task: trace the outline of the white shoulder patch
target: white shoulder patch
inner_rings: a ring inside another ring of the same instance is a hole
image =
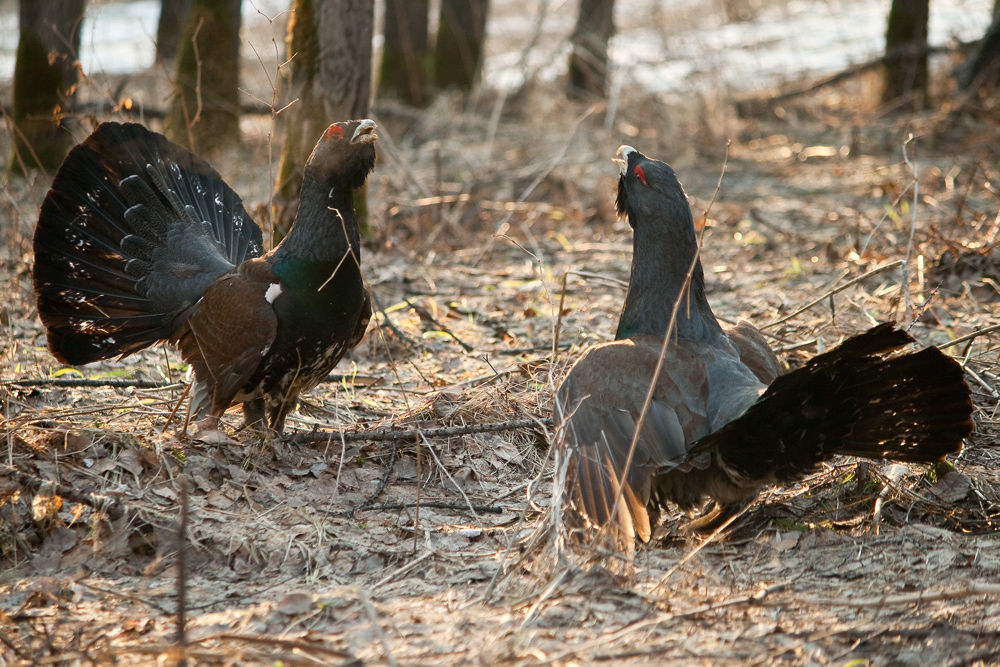
[[[265,299],[269,304],[273,304],[277,297],[283,292],[279,283],[271,283],[265,293]]]

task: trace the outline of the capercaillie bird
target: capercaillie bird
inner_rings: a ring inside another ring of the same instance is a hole
[[[371,316],[370,296],[360,269],[360,240],[352,192],[363,185],[375,162],[375,122],[366,119],[331,124],[317,144],[305,167],[297,218],[283,241],[264,255],[261,230],[246,212],[240,199],[205,160],[138,124],[105,122],[66,156],[42,205],[34,237],[34,290],[51,353],[63,363],[78,365],[113,357],[124,357],[160,341],[173,342],[194,371],[193,413],[205,431],[215,430],[220,416],[232,405],[240,402],[248,425],[266,425],[280,434],[300,392],[313,388],[364,335]]]
[[[557,437],[568,457],[566,503],[573,524],[605,531],[628,549],[636,538],[648,542],[656,514],[669,502],[693,511],[710,498],[714,506],[688,528],[711,530],[741,512],[765,486],[791,482],[814,470],[819,463],[839,454],[913,462],[934,462],[958,451],[973,428],[971,394],[959,364],[936,348],[895,355],[914,340],[891,324],[880,324],[786,374],[760,332],[744,321],[728,331],[721,327],[708,303],[690,206],[671,167],[623,145],[617,202],[618,215],[627,217],[635,236],[629,285],[614,341],[588,348],[574,364],[557,391],[554,412]],[[664,345],[662,369],[655,374]]]

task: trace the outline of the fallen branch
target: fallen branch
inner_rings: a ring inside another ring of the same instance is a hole
[[[159,389],[181,387],[180,383],[174,382],[131,379],[70,378],[58,377],[51,378],[16,380],[10,380],[2,382],[3,386],[33,387],[46,386],[72,388],[90,388],[103,387],[120,388]]]
[[[552,418],[529,418],[512,420],[501,422],[422,429],[411,427],[346,432],[336,431],[315,431],[292,436],[289,441],[295,444],[325,443],[334,438],[342,438],[346,442],[383,442],[416,439],[420,435],[427,438],[446,437],[478,433],[497,432],[552,425]]]
[[[919,47],[907,46],[849,67],[842,71],[809,84],[767,97],[754,97],[736,101],[735,106],[739,115],[743,117],[757,115],[771,105],[811,93],[844,80],[860,75],[883,65],[902,58],[961,50],[963,46],[940,45],[936,46],[924,45]]]
[[[419,503],[411,502],[405,503],[384,503],[377,505],[371,505],[367,507],[360,506],[352,511],[352,513],[365,510],[378,511],[386,510],[393,511],[417,507]],[[436,502],[421,502],[418,506],[422,508],[443,509],[461,511],[469,511],[470,505],[462,503]],[[472,505],[471,509],[476,512],[502,514],[512,510],[492,505]]]
[[[59,483],[48,481],[5,464],[0,464],[0,475],[8,475],[32,493],[37,493],[43,485],[49,485],[54,493],[72,502],[85,505],[99,512],[105,513],[109,519],[116,520],[124,514],[124,510],[121,504],[117,500],[97,494],[81,492]]]
[[[793,602],[797,604],[807,604],[819,606],[845,606],[857,608],[867,608],[889,606],[910,605],[982,595],[1000,596],[1000,584],[974,581],[970,581],[955,587],[903,594],[853,598],[846,597],[832,598],[811,597],[807,598],[796,598],[792,600],[763,600],[758,603],[767,606],[785,606]]]
[[[296,641],[283,638],[260,635],[250,635],[230,633],[219,633],[192,639],[190,643],[206,643],[214,641],[226,641],[239,642],[290,649],[298,653],[311,653],[346,660],[340,667],[360,667],[363,663],[348,652],[330,648],[313,643]]]
[[[94,388],[99,387],[122,388],[153,389],[180,388],[184,384],[176,382],[133,379],[72,378],[56,377],[50,378],[15,380],[3,381],[0,386],[9,386],[28,387],[47,386],[69,388]],[[368,387],[381,381],[381,378],[375,378],[364,376],[331,374],[326,377],[325,382],[340,383],[346,382],[356,386]]]

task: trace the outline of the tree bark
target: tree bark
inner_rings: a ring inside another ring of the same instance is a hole
[[[193,0],[181,42],[177,66],[177,90],[165,126],[165,133],[171,140],[187,146],[194,152],[208,153],[223,147],[234,145],[239,142],[239,60],[240,0]]]
[[[614,0],[581,0],[576,26],[571,40],[572,44],[569,66],[568,95],[582,99],[606,99],[608,76],[608,43],[614,32]]]
[[[19,0],[19,39],[16,57],[13,87],[13,121],[15,125],[15,158],[12,162],[12,169],[16,174],[32,168],[53,169],[60,164],[72,142],[72,137],[62,126],[61,119],[79,78],[78,52],[80,41],[80,27],[85,5],[85,0]]]
[[[191,7],[191,0],[161,0],[161,10],[158,22],[156,45],[158,57],[163,60],[171,60],[176,56],[181,30],[184,25]]]
[[[428,0],[386,0],[384,36],[378,91],[380,97],[395,97],[415,107],[422,107],[426,99],[428,44]]]
[[[367,117],[369,110],[371,87],[372,44],[374,26],[374,0],[295,0],[289,21],[288,42],[290,98],[299,100],[282,115],[285,120],[285,135],[276,185],[273,216],[273,242],[277,242],[286,235],[296,216],[304,166],[313,148],[327,126],[334,122]],[[366,230],[367,212],[363,189],[354,201],[363,234]]]
[[[983,90],[995,89],[1000,83],[1000,15],[995,10],[993,19],[983,38],[977,47],[959,69],[957,73],[958,86],[963,90],[969,91],[975,86]]]
[[[928,62],[926,50],[928,29],[929,0],[892,0],[886,32],[886,54],[894,56],[886,59],[882,103],[898,103],[901,98],[908,97],[910,108],[922,108],[927,102]]]
[[[470,90],[478,78],[481,66],[481,56],[488,10],[488,0],[442,0],[441,4],[439,25],[434,56],[434,83],[437,88],[445,88],[454,86],[462,90]]]

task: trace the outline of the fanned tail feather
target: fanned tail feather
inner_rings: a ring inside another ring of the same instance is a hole
[[[70,152],[60,169],[43,204],[34,238],[34,282],[40,317],[47,328],[50,350],[62,362],[79,364],[131,353],[170,336],[183,314],[215,279],[246,259],[262,253],[262,235],[237,196],[207,162],[138,124],[105,123]]]
[[[913,342],[908,334],[885,323],[847,341],[842,346],[815,358],[801,368],[776,379],[745,414],[695,444],[690,455],[711,451],[717,464],[733,479],[788,482],[812,471],[818,463],[837,454],[912,462],[934,462],[960,450],[964,439],[973,431],[971,394],[960,364],[935,348],[898,356],[885,356]]]

